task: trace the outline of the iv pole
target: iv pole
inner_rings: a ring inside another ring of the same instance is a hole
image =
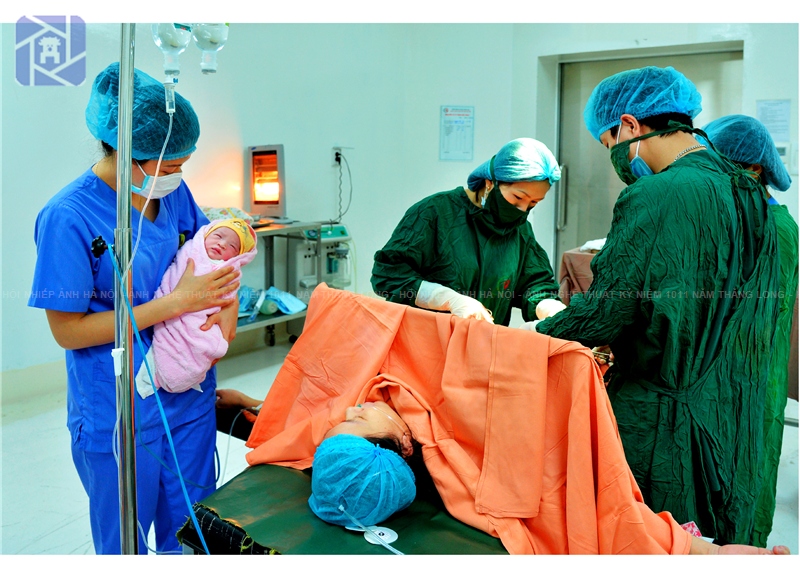
[[[135,405],[133,337],[132,323],[124,295],[132,303],[132,269],[123,279],[115,279],[114,305],[115,311],[115,354],[119,354],[120,368],[116,380],[117,411],[119,415],[119,476],[120,534],[122,554],[139,554],[136,481],[136,454],[134,409]],[[122,24],[119,80],[117,162],[117,227],[114,232],[114,249],[120,270],[127,270],[131,259],[132,231],[130,226],[131,212],[132,121],[135,43],[135,24]],[[227,32],[217,42],[217,51],[221,48],[227,36]]]
[[[117,376],[116,382],[119,422],[119,490],[121,554],[138,554],[135,439],[134,435],[133,338],[132,325],[123,294],[131,303],[132,285],[132,270],[124,277],[124,286],[119,278],[115,278],[115,347],[122,350],[121,363],[122,370]],[[122,24],[119,81],[118,131],[117,154],[117,226],[114,239],[114,248],[120,270],[127,270],[131,255],[132,230],[130,226],[131,214],[132,112],[135,40],[135,24]]]

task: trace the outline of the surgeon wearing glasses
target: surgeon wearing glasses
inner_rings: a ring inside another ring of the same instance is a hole
[[[758,470],[762,453],[762,428],[772,339],[778,316],[778,299],[747,296],[779,291],[775,219],[768,217],[767,200],[749,174],[694,138],[692,120],[701,110],[701,97],[693,83],[676,69],[649,67],[621,72],[602,81],[591,94],[584,111],[585,124],[593,137],[610,150],[610,162],[627,187],[619,195],[605,246],[592,260],[593,282],[586,294],[575,296],[565,310],[528,328],[558,338],[578,341],[588,346],[609,344],[615,358],[608,390],[627,460],[648,505],[655,510],[669,510],[679,523],[695,521],[704,535],[714,537],[718,543],[752,543],[754,514],[761,482]]]

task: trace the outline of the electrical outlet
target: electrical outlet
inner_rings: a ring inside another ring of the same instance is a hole
[[[341,159],[337,158],[337,154],[341,154],[342,150],[342,147],[334,146],[333,148],[332,146],[331,158],[332,166],[335,167],[340,165],[340,160]]]

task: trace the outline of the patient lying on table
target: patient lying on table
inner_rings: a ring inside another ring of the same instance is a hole
[[[406,460],[413,455],[411,432],[403,421],[385,402],[367,402],[348,409],[345,421],[330,430],[316,452],[312,480],[312,495],[309,500],[310,507],[316,515],[327,522],[344,526],[352,526],[354,517],[366,526],[375,525],[410,505],[416,493],[415,474]],[[789,549],[783,546],[776,546],[771,550],[744,545],[717,546],[701,538],[691,536],[689,554],[789,554]],[[377,431],[387,424],[382,419],[393,422],[402,422],[406,430],[399,438],[394,431]]]
[[[599,370],[589,350],[578,344],[484,322],[471,321],[321,287],[312,294],[303,335],[297,341],[272,386],[246,445],[254,449],[247,456],[248,464],[271,463],[303,470],[313,465],[311,507],[320,518],[336,524],[351,524],[340,507],[369,526],[408,506],[413,499],[415,474],[406,462],[420,456],[448,512],[457,519],[498,538],[511,554],[638,554],[789,553],[785,546],[767,550],[735,545],[719,547],[686,533],[667,512],[655,513],[645,505],[625,458]],[[379,438],[389,438],[395,449],[381,448]]]

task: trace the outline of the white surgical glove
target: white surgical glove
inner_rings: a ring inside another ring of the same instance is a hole
[[[537,318],[540,320],[553,316],[567,307],[561,301],[554,299],[544,299],[537,304],[536,311]]]
[[[475,299],[461,294],[440,284],[422,281],[415,300],[415,306],[432,310],[448,310],[454,315],[464,318],[472,318],[485,320],[493,323],[491,312]]]
[[[531,321],[523,323],[520,327],[521,329],[530,331],[535,332],[537,332],[536,325],[542,320],[534,320],[536,321]]]

